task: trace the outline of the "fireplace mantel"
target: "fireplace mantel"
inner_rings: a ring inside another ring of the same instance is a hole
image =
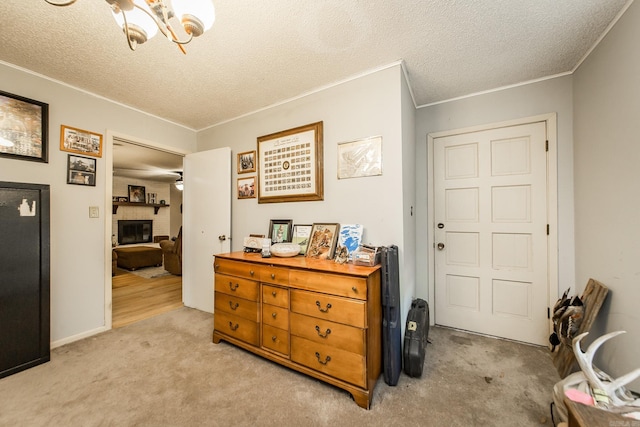
[[[161,208],[168,207],[171,205],[167,204],[154,204],[134,202],[113,202],[113,214],[114,216],[117,212],[119,206],[123,206],[146,207],[153,207],[154,209],[154,214],[157,215],[158,211]]]

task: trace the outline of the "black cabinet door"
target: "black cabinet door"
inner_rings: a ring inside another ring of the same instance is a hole
[[[49,185],[44,185],[0,182],[0,378],[4,377],[48,361],[50,357],[50,286],[49,253],[50,249],[49,196]]]

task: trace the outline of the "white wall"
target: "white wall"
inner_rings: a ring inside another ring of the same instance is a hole
[[[407,173],[402,170],[408,161],[402,157],[412,152],[413,140],[407,142],[408,146],[402,141],[406,127],[401,116],[403,111],[403,76],[401,64],[397,64],[390,67],[271,108],[198,132],[198,151],[228,146],[232,147],[234,159],[238,152],[257,150],[257,137],[323,120],[324,140],[324,201],[258,204],[257,199],[232,199],[232,250],[242,250],[242,238],[252,233],[268,234],[269,219],[292,219],[294,223],[309,224],[316,222],[359,223],[364,225],[363,241],[378,245],[399,245],[401,272],[401,299],[410,301],[413,294],[413,241],[405,241],[405,212],[410,209],[404,205],[413,197],[404,195],[404,181],[411,173],[411,164]],[[372,136],[382,136],[383,175],[379,176],[337,180],[337,144]],[[232,183],[236,183],[237,175],[234,166]]]
[[[416,229],[417,240],[416,249],[417,267],[416,280],[416,296],[428,300],[428,259],[427,236],[430,231],[427,225],[427,135],[431,133],[528,117],[557,112],[558,132],[558,262],[559,266],[558,277],[559,289],[565,289],[570,286],[575,290],[575,278],[573,182],[573,145],[572,76],[565,76],[440,104],[418,109],[416,122],[416,157],[417,206]]]
[[[640,171],[638,165],[640,161],[640,57],[637,52],[640,38],[640,4],[634,2],[601,43],[575,73],[574,79],[575,185],[576,211],[576,277],[582,286],[590,277],[600,281],[610,288],[610,294],[591,331],[590,341],[607,332],[625,329],[628,333],[610,340],[599,350],[596,360],[597,366],[616,377],[640,367],[640,318],[638,306],[640,299]],[[640,392],[640,380],[636,380],[631,388]]]
[[[0,158],[0,180],[4,181],[49,184],[51,188],[51,338],[53,346],[95,333],[105,326],[105,257],[109,242],[105,242],[105,233],[111,222],[111,203],[106,203],[106,152],[97,162],[97,182],[95,187],[86,187],[66,184],[67,153],[59,150],[60,124],[100,133],[105,137],[107,129],[195,152],[196,137],[193,131],[80,91],[0,62],[0,90],[44,102],[49,104],[49,163],[42,163]],[[89,206],[99,206],[100,218],[91,220],[88,215]]]

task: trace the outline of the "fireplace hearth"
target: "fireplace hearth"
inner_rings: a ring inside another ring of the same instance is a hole
[[[123,245],[141,243],[148,243],[152,242],[153,230],[153,220],[118,220],[118,244]]]

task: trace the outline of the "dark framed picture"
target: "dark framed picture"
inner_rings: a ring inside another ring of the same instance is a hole
[[[23,160],[35,161],[48,163],[48,104],[5,92],[0,91],[0,130],[0,156]]]
[[[279,243],[287,242],[291,242],[292,236],[292,220],[271,220],[270,223],[268,236],[271,240],[272,244]]]
[[[312,226],[311,224],[295,224],[293,227],[292,243],[297,243],[300,247],[300,254],[305,254],[308,246],[309,238],[311,234]]]
[[[237,154],[237,173],[239,174],[252,172],[256,172],[256,152],[254,149],[253,151],[243,152]]]
[[[144,186],[132,185],[128,185],[129,202],[136,203],[146,203],[146,191]]]
[[[73,155],[68,155],[67,184],[83,185],[88,186],[96,186],[96,159]]]
[[[102,135],[85,130],[63,125],[61,125],[60,150],[96,157],[102,157]]]
[[[335,223],[314,223],[312,227],[311,234],[305,256],[307,257],[321,259],[332,259],[334,255],[337,240],[339,231],[339,224]]]
[[[238,199],[243,199],[254,198],[256,197],[255,188],[255,176],[252,177],[240,178],[237,179],[237,195]]]

